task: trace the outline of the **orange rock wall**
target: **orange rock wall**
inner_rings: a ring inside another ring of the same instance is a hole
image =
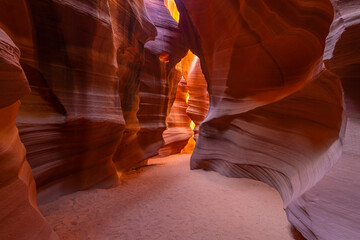
[[[247,177],[265,182],[277,189],[282,197],[289,220],[307,239],[356,239],[360,236],[355,229],[360,222],[358,217],[360,206],[357,200],[358,185],[356,179],[358,153],[354,147],[358,141],[357,93],[359,89],[355,79],[359,78],[358,72],[359,54],[353,47],[357,45],[358,5],[355,1],[279,1],[275,2],[242,0],[234,1],[204,1],[176,0],[180,14],[180,26],[184,31],[186,40],[191,50],[201,59],[201,66],[208,85],[210,101],[209,112],[200,127],[199,137],[191,161],[191,169],[210,169],[231,177]]]
[[[207,89],[207,83],[201,69],[200,61],[198,57],[196,57],[193,62],[191,68],[190,66],[190,71],[189,75],[187,79],[187,83],[189,91],[188,107],[186,111],[188,115],[195,124],[193,131],[194,131],[194,139],[196,140],[198,137],[200,124],[203,122],[208,111],[209,103],[209,95]]]
[[[147,158],[159,154],[178,153],[194,132],[197,143],[191,161],[191,168],[215,170],[228,177],[246,177],[262,181],[276,188],[282,197],[289,221],[308,239],[359,239],[359,153],[360,86],[359,27],[360,4],[353,0],[290,0],[267,1],[257,0],[176,0],[180,15],[179,25],[171,16],[163,0],[67,0],[41,1],[13,0],[3,2],[0,7],[0,111],[0,122],[0,239],[58,239],[39,212],[36,205],[36,189],[40,203],[51,201],[62,195],[93,187],[110,187],[116,185],[122,172],[143,164]],[[186,54],[189,48],[200,58],[185,57],[180,68],[174,67]],[[193,133],[189,127],[191,119],[196,125]],[[22,103],[18,112],[20,97]]]
[[[186,113],[188,106],[187,100],[188,96],[188,88],[186,80],[182,78],[177,87],[176,97],[169,114],[166,120],[167,124],[167,129],[164,131],[163,136],[165,144],[159,151],[159,156],[168,156],[168,155],[180,153],[183,148],[187,145],[188,141],[192,136],[193,132],[190,126],[191,120]]]
[[[19,99],[30,91],[25,75],[19,63],[20,52],[14,43],[6,33],[0,27],[0,128],[0,239],[58,239],[58,238],[39,211],[37,207],[36,198],[36,186],[29,163],[26,160],[26,151],[24,146],[20,139],[16,125],[16,117],[20,103]]]
[[[359,161],[360,157],[360,152],[358,147],[360,143],[360,69],[360,50],[355,46],[360,46],[360,39],[357,37],[360,33],[360,4],[356,1],[332,1],[335,13],[334,20],[331,26],[327,39],[324,57],[325,66],[340,78],[343,87],[346,113],[347,118],[345,136],[343,142],[343,152],[339,160],[325,176],[312,188],[291,204],[289,206],[287,210],[288,218],[303,234],[307,239],[327,239],[331,240],[344,239],[359,239],[360,214],[360,179],[358,173],[360,169]]]
[[[178,28],[177,23],[171,16],[163,1],[159,0],[146,0],[145,5],[149,16],[157,30],[157,35],[154,41],[148,41],[144,46],[143,65],[139,70],[136,77],[127,79],[128,88],[125,89],[122,101],[123,109],[127,109],[124,115],[126,122],[126,126],[123,138],[114,156],[114,160],[119,170],[124,171],[135,165],[141,165],[150,157],[157,155],[159,150],[164,144],[163,133],[167,127],[166,123],[166,119],[175,100],[178,83],[181,77],[181,72],[174,67],[185,55],[187,50],[181,42],[181,34]]]
[[[166,129],[165,119],[175,95],[177,83],[181,75],[174,67],[186,53],[187,49],[182,46],[179,39],[180,33],[175,22],[161,0],[111,1],[106,0],[92,1],[36,1],[16,0],[3,3],[0,9],[0,27],[4,28],[17,45],[22,53],[20,60],[32,90],[31,94],[23,99],[17,120],[20,136],[27,150],[27,158],[33,170],[39,196],[39,202],[50,201],[64,194],[93,187],[110,187],[116,185],[119,179],[118,171],[125,171],[152,156],[156,155],[158,150],[163,144],[162,132]],[[165,51],[169,54],[169,62],[160,62],[159,55]]]

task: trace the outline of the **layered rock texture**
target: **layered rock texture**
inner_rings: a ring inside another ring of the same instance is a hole
[[[188,105],[186,111],[188,115],[193,122],[194,126],[194,137],[195,141],[198,138],[199,128],[200,125],[204,120],[208,110],[209,104],[209,97],[207,89],[207,84],[204,76],[201,69],[199,57],[195,57],[190,68],[190,72],[187,79],[188,90],[189,94]]]
[[[112,156],[120,139],[124,126],[124,120],[121,113],[120,99],[117,93],[118,83],[117,74],[117,50],[113,43],[114,33],[110,8],[106,1],[100,1],[95,4],[89,2],[71,1],[56,1],[50,2],[31,1],[27,2],[11,2],[2,11],[9,11],[14,8],[19,8],[16,4],[22,6],[27,18],[21,19],[8,19],[14,22],[22,20],[20,24],[28,26],[32,35],[28,35],[26,41],[23,45],[19,44],[22,55],[21,63],[28,78],[32,91],[31,95],[24,98],[17,122],[21,138],[27,149],[27,156],[33,171],[38,189],[40,202],[50,200],[64,194],[94,186],[103,187],[108,187],[116,184],[118,178]],[[17,28],[7,25],[12,33],[15,42],[23,37],[17,33]]]
[[[187,114],[186,114],[188,106],[188,96],[189,92],[186,81],[183,77],[178,85],[175,100],[172,106],[169,114],[166,120],[167,124],[167,129],[164,131],[163,136],[165,144],[159,151],[159,156],[167,156],[173,154],[180,153],[182,149],[186,146],[189,140],[192,136],[193,132],[191,128],[191,120]]]
[[[180,17],[172,0],[57,0],[47,1],[11,0],[0,4],[0,151],[0,239],[57,239],[37,209],[36,192],[40,203],[49,202],[63,195],[89,188],[105,188],[117,185],[122,173],[132,168],[143,165],[150,156],[178,153],[187,145],[185,151],[192,151],[195,138],[197,142],[191,161],[191,168],[213,170],[230,177],[246,177],[265,182],[280,192],[289,221],[308,239],[359,239],[360,211],[359,145],[360,141],[360,39],[360,2],[353,0],[281,0],[275,1],[253,0],[176,0]]]
[[[356,28],[359,15],[359,6],[356,2],[328,1],[279,1],[275,2],[242,0],[236,1],[202,1],[176,0],[180,14],[180,25],[186,33],[186,38],[191,50],[200,57],[202,69],[208,84],[210,103],[209,111],[201,126],[198,141],[191,160],[191,169],[210,169],[231,177],[247,177],[265,182],[274,187],[280,192],[290,221],[307,239],[358,239],[359,233],[355,230],[359,223],[360,202],[357,194],[359,187],[356,174],[359,156],[354,147],[358,140],[356,115],[358,100],[354,91],[360,91],[355,79],[359,79],[358,70],[359,52],[349,50],[359,41],[353,37],[358,32]],[[344,86],[349,120],[346,122],[342,85]],[[332,25],[335,10],[335,18]]]
[[[40,202],[50,201],[61,195],[92,187],[109,187],[117,184],[119,176],[118,171],[124,171],[154,155],[163,144],[162,132],[166,129],[165,119],[171,107],[181,75],[174,67],[188,51],[180,43],[180,34],[176,23],[161,0],[135,1],[27,1],[17,0],[2,4],[0,11],[0,24],[9,34],[22,52],[21,63],[33,92],[24,98],[17,120],[21,138],[27,148],[27,158],[32,168],[37,185]],[[163,52],[169,56],[165,61],[159,57]]]
[[[20,139],[16,125],[16,117],[20,103],[19,99],[30,91],[25,75],[19,63],[20,52],[14,43],[6,33],[0,27],[0,128],[0,239],[59,239],[49,226],[45,219],[38,210],[36,200],[36,187],[30,166],[25,157],[26,152],[25,148]]]
[[[181,42],[181,35],[176,22],[171,16],[163,1],[159,0],[146,0],[146,8],[153,23],[157,30],[157,35],[154,41],[147,42],[144,47],[144,64],[138,72],[137,78],[128,78],[127,81],[132,90],[137,92],[136,101],[130,99],[132,95],[126,88],[123,94],[125,98],[122,101],[123,109],[126,109],[124,116],[126,120],[126,127],[123,139],[114,157],[116,164],[121,171],[126,170],[130,167],[158,154],[158,150],[164,145],[163,133],[166,128],[166,118],[169,113],[174,102],[177,90],[177,85],[181,78],[181,71],[175,68],[176,64],[185,56],[187,50]]]
[[[360,141],[360,64],[360,39],[357,37],[360,33],[360,3],[356,1],[333,1],[335,13],[334,20],[331,26],[329,35],[327,39],[324,61],[327,68],[338,76],[341,80],[344,92],[347,122],[346,127],[345,137],[343,141],[343,152],[339,160],[329,172],[313,187],[288,207],[287,212],[289,219],[303,234],[307,239],[327,239],[331,240],[342,239],[359,239],[360,213],[360,180],[359,176],[360,166],[360,153],[359,149]]]
[[[208,100],[207,84],[201,69],[199,58],[190,51],[187,54],[176,67],[182,74],[182,79],[179,83],[177,89],[176,97],[166,121],[167,123],[167,129],[164,131],[163,136],[165,143],[164,147],[159,150],[159,156],[166,156],[170,154],[183,153],[192,153],[195,146],[195,141],[197,138],[199,130],[199,126],[204,119],[207,112],[208,104],[209,98]]]

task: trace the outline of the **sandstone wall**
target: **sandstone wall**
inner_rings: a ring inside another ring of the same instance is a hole
[[[358,235],[355,230],[359,223],[359,204],[357,194],[358,185],[356,179],[358,153],[355,146],[359,138],[356,130],[358,126],[357,113],[358,72],[359,54],[356,47],[359,6],[355,1],[279,1],[275,2],[242,0],[236,1],[202,1],[176,0],[180,14],[180,27],[184,30],[186,40],[191,50],[201,59],[201,66],[208,85],[210,102],[209,111],[200,128],[199,137],[191,161],[191,169],[210,169],[231,177],[247,177],[265,182],[277,189],[282,197],[290,221],[307,239],[357,239]],[[346,109],[343,99],[344,86]]]
[[[180,33],[175,22],[161,0],[135,1],[106,0],[92,1],[36,1],[16,0],[3,3],[0,9],[0,26],[6,30],[22,53],[20,60],[32,90],[31,94],[23,99],[17,120],[20,136],[27,150],[27,157],[34,174],[40,202],[46,202],[68,193],[93,187],[109,187],[117,184],[120,174],[151,156],[156,155],[158,150],[163,144],[162,133],[166,129],[165,120],[175,97],[176,87],[181,75],[174,67],[188,51],[180,45],[179,37]],[[169,53],[169,62],[160,62],[159,55],[164,52]]]
[[[30,90],[24,73],[19,62],[20,52],[14,43],[6,33],[0,27],[0,131],[0,239],[58,239],[58,238],[39,211],[37,207],[36,198],[36,186],[29,163],[26,160],[26,151],[24,146],[20,139],[16,123],[16,117],[20,103],[19,99],[30,92]]]
[[[344,142],[343,153],[340,159],[328,173],[313,187],[288,207],[287,212],[290,221],[309,239],[324,239],[328,240],[347,239],[358,239],[359,235],[360,217],[359,213],[360,205],[360,181],[358,173],[360,169],[359,161],[360,157],[360,152],[358,147],[360,143],[360,80],[360,49],[355,46],[360,46],[360,39],[357,37],[360,33],[360,4],[355,1],[332,1],[335,12],[334,20],[331,26],[325,49],[324,60],[326,67],[340,78],[343,86],[347,121]]]

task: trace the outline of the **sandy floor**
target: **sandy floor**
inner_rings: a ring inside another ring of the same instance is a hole
[[[233,179],[224,177],[214,172],[199,171],[189,171],[189,161],[190,155],[174,155],[166,158],[151,159],[149,163],[153,165],[127,175],[121,185],[115,188],[107,190],[95,190],[80,192],[63,197],[54,202],[39,207],[41,211],[61,238],[66,240],[99,239],[104,240],[111,239],[116,240],[139,239],[151,240],[155,239],[206,240],[218,239],[225,240],[241,239],[270,240],[293,239],[285,213],[282,208],[282,201],[278,193],[273,189],[262,183],[246,179]]]

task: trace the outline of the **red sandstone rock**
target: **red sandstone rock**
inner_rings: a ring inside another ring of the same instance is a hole
[[[332,73],[324,72],[318,79],[308,85],[302,90],[279,101],[247,112],[232,118],[228,117],[219,119],[219,125],[205,121],[201,124],[199,138],[191,160],[191,168],[198,168],[213,169],[227,176],[234,177],[248,177],[265,182],[277,189],[284,200],[284,207],[314,185],[337,161],[341,153],[341,142],[340,137],[343,130],[342,122],[343,116],[341,83]]]
[[[205,118],[208,110],[209,104],[209,96],[207,90],[207,84],[204,76],[202,72],[200,64],[200,60],[196,57],[191,67],[190,73],[187,79],[187,83],[189,91],[188,107],[186,111],[188,115],[195,124],[194,130],[194,137],[195,141],[198,138],[199,128],[200,125]]]
[[[100,0],[95,2],[71,1],[38,2],[16,0],[2,4],[0,11],[0,25],[5,26],[11,36],[23,52],[21,63],[28,78],[32,91],[31,95],[24,98],[17,121],[21,137],[27,149],[27,156],[33,170],[39,193],[39,202],[49,201],[61,195],[91,187],[108,187],[118,183],[118,175],[112,158],[121,140],[123,129],[129,121],[125,122],[121,108],[125,107],[130,119],[137,112],[126,107],[137,105],[136,78],[144,62],[143,44],[156,36],[156,30],[147,14],[143,1],[110,1]],[[18,19],[15,14],[9,15],[15,8],[21,15]]]
[[[33,170],[39,193],[39,202],[49,201],[61,195],[75,191],[95,186],[100,187],[108,187],[116,184],[118,178],[115,167],[112,161],[112,155],[120,139],[125,124],[121,112],[119,96],[116,94],[118,85],[116,57],[117,51],[113,43],[114,36],[109,7],[106,1],[99,1],[96,5],[90,2],[68,1],[40,2],[29,1],[28,4],[31,26],[34,35],[28,41],[32,43],[22,48],[30,48],[34,53],[31,57],[20,59],[32,89],[32,94],[24,99],[17,122],[22,140],[26,146],[28,159]],[[15,41],[21,37],[15,34]]]
[[[354,46],[359,46],[360,23],[359,19],[360,11],[360,4],[356,1],[333,1],[335,12],[335,16],[327,42],[324,58],[326,67],[340,77],[343,86],[346,109],[347,121],[346,131],[344,141],[343,153],[340,159],[334,167],[311,189],[298,199],[288,206],[287,212],[289,220],[300,230],[307,239],[324,239],[328,240],[347,239],[359,239],[360,235],[359,231],[360,221],[360,180],[359,175],[360,167],[359,162],[360,156],[360,152],[358,147],[360,143],[360,84],[359,80],[360,76],[360,50]]]
[[[193,52],[201,59],[203,72],[209,84],[209,92],[212,104],[218,108],[209,112],[208,119],[213,119],[220,115],[233,115],[244,112],[280,99],[300,89],[314,77],[321,69],[321,60],[329,27],[331,23],[333,12],[330,2],[326,1],[312,1],[305,4],[300,1],[282,1],[274,3],[268,3],[264,1],[198,1],[178,0],[178,6],[183,16],[179,23],[182,27]],[[299,12],[297,8],[304,12]]]
[[[0,94],[0,108],[2,108],[10,105],[17,101],[21,97],[29,93],[30,91],[25,75],[19,63],[20,53],[19,49],[15,45],[6,33],[0,28],[0,55],[1,61],[0,65],[1,81],[0,85],[1,89]]]
[[[144,64],[139,70],[136,77],[129,81],[130,84],[138,83],[136,91],[138,95],[137,102],[122,100],[122,105],[127,104],[128,108],[133,115],[128,115],[124,112],[127,125],[125,130],[123,139],[114,156],[117,168],[121,171],[125,171],[148,159],[149,157],[157,155],[159,150],[164,144],[163,133],[166,128],[166,117],[169,113],[176,96],[177,85],[181,77],[181,73],[175,69],[175,66],[187,52],[181,41],[181,34],[176,22],[171,16],[168,10],[165,6],[163,0],[148,0],[144,2],[149,16],[157,30],[157,35],[154,41],[148,41],[144,46]],[[127,98],[134,96],[126,91],[124,93]]]
[[[27,149],[27,156],[33,170],[39,193],[40,202],[49,201],[61,195],[75,191],[92,187],[108,187],[117,184],[118,178],[117,170],[126,170],[154,155],[163,144],[162,132],[166,129],[165,120],[175,97],[177,83],[180,79],[180,72],[174,68],[188,50],[181,45],[179,29],[161,0],[147,0],[145,5],[143,0],[129,1],[114,1],[100,0],[95,2],[69,1],[39,2],[20,0],[3,3],[0,9],[0,25],[7,29],[10,35],[23,52],[23,56],[20,60],[33,91],[30,96],[24,98],[17,121],[21,137]],[[161,62],[158,56],[165,52],[169,55],[168,62]],[[16,14],[8,15],[15,10],[22,15],[15,19]],[[147,42],[157,35],[155,41]]]
[[[187,51],[185,44],[201,59],[201,67],[207,82],[210,100],[209,112],[200,128],[198,143],[191,161],[191,167],[216,170],[226,176],[251,178],[263,181],[276,188],[281,194],[290,221],[307,239],[358,239],[360,185],[358,176],[360,152],[356,149],[360,142],[359,128],[360,54],[357,50],[359,29],[359,4],[355,1],[332,1],[336,16],[328,34],[333,15],[333,9],[329,0],[256,1],[252,0],[225,1],[217,0],[176,0],[181,13],[180,30],[161,0],[120,0],[76,1],[72,0],[38,1],[15,0],[3,2],[0,7],[0,26],[10,37],[0,31],[0,113],[0,160],[0,205],[0,238],[31,239],[56,238],[36,208],[35,187],[30,168],[25,159],[25,150],[18,136],[15,120],[20,98],[29,91],[23,69],[29,81],[32,93],[23,99],[17,122],[37,184],[41,203],[68,193],[92,187],[110,187],[118,182],[117,170],[124,171],[156,154],[163,143],[178,146],[190,133],[184,113],[184,90],[180,84],[179,102],[175,101],[176,90],[182,74],[188,82],[190,94],[188,113],[198,127],[206,113],[206,85],[200,71],[198,63],[192,72],[188,65],[193,61],[184,59],[182,69],[174,68]],[[341,83],[345,93],[347,128],[344,140],[345,122]],[[166,125],[166,117],[171,111],[182,114],[168,116],[170,129],[163,135]],[[22,51],[19,65],[19,52],[15,45]],[[186,135],[172,135],[172,131]]]
[[[30,166],[25,157],[26,151],[24,146],[20,140],[16,123],[16,117],[20,103],[19,99],[29,92],[29,87],[25,76],[19,62],[20,52],[8,35],[0,28],[0,131],[0,239],[58,239],[57,235],[54,233],[38,209],[36,201],[36,187]]]
[[[175,100],[171,108],[171,110],[166,120],[167,124],[167,129],[164,131],[163,136],[165,144],[159,151],[159,156],[167,156],[173,154],[180,153],[183,148],[187,145],[189,139],[192,137],[193,133],[192,129],[190,127],[191,120],[187,114],[186,115],[188,105],[187,100],[188,93],[188,89],[187,84],[184,78],[182,78],[178,85]]]
[[[279,179],[264,177],[276,182],[283,197],[286,206],[293,199],[309,188],[324,175],[338,159],[341,146],[339,139],[343,113],[341,87],[335,76],[322,71],[321,59],[325,44],[325,40],[332,18],[332,7],[329,1],[311,1],[311,7],[296,1],[282,3],[290,10],[281,11],[279,3],[268,3],[260,1],[240,1],[236,3],[213,1],[207,1],[207,12],[201,12],[203,1],[179,1],[178,7],[181,13],[180,23],[184,29],[198,37],[187,37],[193,51],[201,58],[203,71],[209,85],[210,105],[209,112],[200,129],[199,141],[192,158],[192,167],[197,168],[215,160],[224,161],[229,165],[267,167],[268,174],[278,175]],[[312,172],[306,166],[321,165],[326,162],[321,171]],[[301,17],[295,18],[299,11],[291,7],[293,3],[303,11]],[[224,169],[223,174],[238,176],[245,173],[232,173]],[[262,17],[255,13],[254,9],[262,10]],[[336,153],[329,155],[330,145]],[[276,152],[266,154],[265,148]],[[319,142],[316,147],[312,146],[313,141]],[[213,17],[207,20],[205,13]],[[298,152],[306,152],[301,155],[294,154]],[[295,44],[302,47],[294,49]],[[320,115],[315,115],[320,113],[321,109],[325,111]]]
[[[209,113],[200,128],[200,135],[191,162],[191,168],[213,169],[225,175],[235,177],[247,177],[263,181],[277,188],[281,195],[290,221],[307,239],[358,239],[359,213],[360,205],[358,200],[357,167],[358,151],[353,149],[358,141],[357,107],[359,87],[355,80],[359,78],[358,66],[360,54],[353,49],[358,40],[354,36],[359,32],[357,28],[358,4],[353,1],[345,3],[341,1],[334,1],[335,17],[329,37],[327,36],[333,13],[330,1],[281,1],[277,2],[255,1],[201,1],[179,0],[177,4],[181,13],[180,24],[185,31],[192,51],[200,57],[203,71],[209,85],[210,103]],[[342,140],[345,130],[345,120],[342,99],[342,89],[339,76],[344,87],[348,118],[347,131],[344,142]],[[330,70],[325,70],[321,59],[325,48],[326,67]],[[344,152],[341,156],[343,142],[344,143]]]

